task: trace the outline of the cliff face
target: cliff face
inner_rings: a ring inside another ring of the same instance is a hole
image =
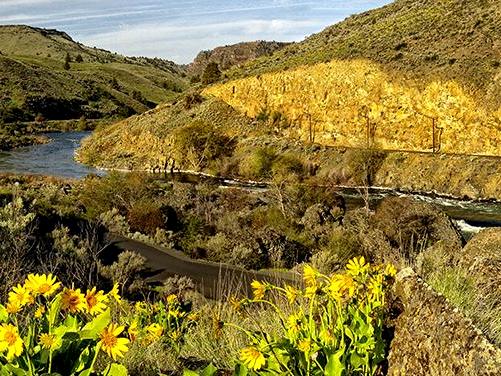
[[[204,51],[200,52],[192,63],[188,67],[188,72],[192,75],[201,75],[209,63],[214,62],[218,64],[221,70],[227,70],[234,66],[239,66],[244,63],[262,56],[266,56],[271,55],[275,52],[289,45],[289,43],[261,41],[257,41],[251,42],[240,43],[233,45],[218,47],[212,50]]]
[[[241,79],[206,89],[205,94],[216,96],[243,113],[251,117],[269,116],[281,120],[278,124],[285,136],[330,146],[357,147],[371,147],[390,150],[425,151],[439,151],[447,153],[492,155],[501,155],[501,151],[498,146],[501,141],[501,111],[490,111],[482,107],[461,85],[454,81],[437,81],[430,83],[397,80],[385,73],[379,65],[363,60],[337,61]]]
[[[498,107],[501,103],[501,7],[498,0],[397,0],[386,6],[350,17],[300,42],[280,50],[271,57],[256,60],[233,72],[235,77],[261,74],[272,71],[279,71],[308,64],[316,64],[334,59],[348,60],[364,58],[382,65],[384,70],[414,79],[420,79],[430,82],[438,79],[446,81],[454,80],[471,89],[484,103]]]

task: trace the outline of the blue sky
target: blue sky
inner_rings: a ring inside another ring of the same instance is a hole
[[[0,24],[24,24],[66,31],[76,40],[90,46],[95,46],[128,55],[158,57],[168,58],[179,63],[191,62],[199,51],[237,42],[259,40],[300,41],[305,37],[341,20],[350,15],[390,3],[392,0],[320,0],[314,1],[292,0],[140,0],[136,1],[118,0],[0,0]]]

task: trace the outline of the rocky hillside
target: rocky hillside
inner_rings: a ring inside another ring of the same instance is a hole
[[[381,64],[385,70],[400,76],[423,79],[429,81],[439,78],[445,80],[458,80],[478,95],[482,95],[485,102],[498,107],[501,103],[501,8],[497,0],[397,0],[387,6],[350,17],[344,21],[332,26],[300,43],[293,44],[277,52],[271,57],[264,57],[248,63],[243,69],[235,69],[232,76],[253,75],[271,71],[278,71],[306,64],[315,64],[336,59],[344,59],[365,58]]]
[[[209,63],[214,62],[218,64],[221,70],[227,70],[235,66],[239,67],[244,63],[262,56],[270,56],[275,52],[291,44],[272,41],[271,42],[263,41],[256,41],[254,42],[247,42],[219,47],[212,50],[204,51],[200,52],[192,63],[188,67],[188,72],[193,76],[201,75]]]
[[[169,100],[187,87],[183,69],[171,62],[162,59],[130,58],[96,48],[91,48],[74,41],[66,33],[24,26],[0,26],[0,119],[7,123],[18,121],[31,121],[38,113],[47,119],[69,119],[84,116],[88,118],[99,118],[113,116],[123,117],[143,112],[159,103]]]

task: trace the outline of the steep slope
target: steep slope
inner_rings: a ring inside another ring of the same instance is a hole
[[[84,141],[79,151],[79,160],[90,165],[110,168],[146,170],[166,170],[171,167],[201,171],[208,168],[220,159],[231,154],[235,146],[235,139],[240,137],[245,138],[252,130],[252,120],[239,114],[224,102],[217,100],[204,100],[196,94],[189,94],[181,101],[162,105],[145,113],[134,116],[97,131]]]
[[[241,69],[234,69],[231,75],[235,77],[260,74],[265,72],[278,71],[306,64],[315,64],[336,59],[346,59],[365,58],[381,64],[386,71],[394,75],[429,81],[437,79],[450,80],[458,80],[476,94],[483,96],[483,102],[497,106],[501,105],[501,6],[498,0],[397,0],[390,5],[353,16],[314,35],[302,42],[291,45],[277,52],[272,57],[263,57],[249,63]]]
[[[216,62],[221,70],[227,70],[235,66],[239,67],[246,62],[262,56],[270,56],[275,52],[289,45],[291,43],[286,43],[271,41],[256,41],[254,42],[247,42],[218,47],[212,50],[204,51],[200,52],[192,63],[188,67],[189,74],[193,76],[201,75],[209,63]]]
[[[5,122],[30,121],[39,113],[48,119],[68,119],[83,116],[90,118],[99,118],[113,116],[127,116],[145,111],[159,103],[169,100],[187,87],[184,70],[171,62],[159,59],[135,58],[126,57],[103,50],[87,47],[72,40],[67,34],[54,30],[48,30],[24,26],[0,26],[0,119]],[[68,55],[70,67],[64,67]]]

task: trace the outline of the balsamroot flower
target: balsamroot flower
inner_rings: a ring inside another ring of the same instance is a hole
[[[92,315],[97,315],[105,311],[107,307],[105,303],[108,300],[103,291],[96,291],[96,287],[94,287],[90,290],[88,290],[85,296],[86,306],[87,311]]]
[[[8,324],[2,324],[0,327],[0,352],[5,353],[3,352],[7,351],[6,357],[9,361],[21,355],[23,351],[23,342],[19,335],[18,328],[12,325]]]
[[[353,276],[357,276],[366,273],[369,269],[371,264],[367,263],[366,263],[365,259],[362,255],[361,257],[357,258],[356,257],[349,261],[346,267],[347,271],[347,273]]]
[[[307,287],[312,287],[317,285],[317,272],[312,266],[308,265],[307,264],[304,268],[303,273],[303,278]]]
[[[163,327],[157,323],[153,323],[146,327],[147,332],[151,335],[154,340],[158,339],[162,336],[163,332]]]
[[[106,352],[109,356],[115,360],[124,356],[128,349],[127,345],[130,343],[129,339],[122,337],[117,337],[124,331],[124,326],[119,326],[112,323],[99,335],[101,339],[99,343],[101,346],[102,350]]]
[[[80,289],[65,289],[62,294],[61,302],[63,310],[69,311],[71,313],[75,313],[85,311],[86,307],[86,301],[85,296],[81,293]]]
[[[248,347],[241,350],[240,359],[244,364],[247,367],[253,370],[258,370],[262,368],[265,364],[266,360],[263,354],[259,350],[254,347]]]
[[[61,347],[61,342],[54,334],[42,333],[39,337],[39,341],[42,347],[42,348],[53,351]]]
[[[61,286],[61,282],[56,282],[57,278],[51,274],[46,275],[44,274],[41,275],[37,274],[29,274],[25,282],[26,289],[32,292],[34,296],[41,295],[48,297],[54,294]]]
[[[259,281],[255,280],[251,283],[252,290],[253,288],[254,299],[257,300],[262,300],[264,297],[267,289],[266,285]]]
[[[19,284],[15,287],[13,287],[12,291],[9,292],[8,297],[8,302],[13,306],[21,308],[28,304],[33,303],[34,299],[29,290],[20,284]]]

